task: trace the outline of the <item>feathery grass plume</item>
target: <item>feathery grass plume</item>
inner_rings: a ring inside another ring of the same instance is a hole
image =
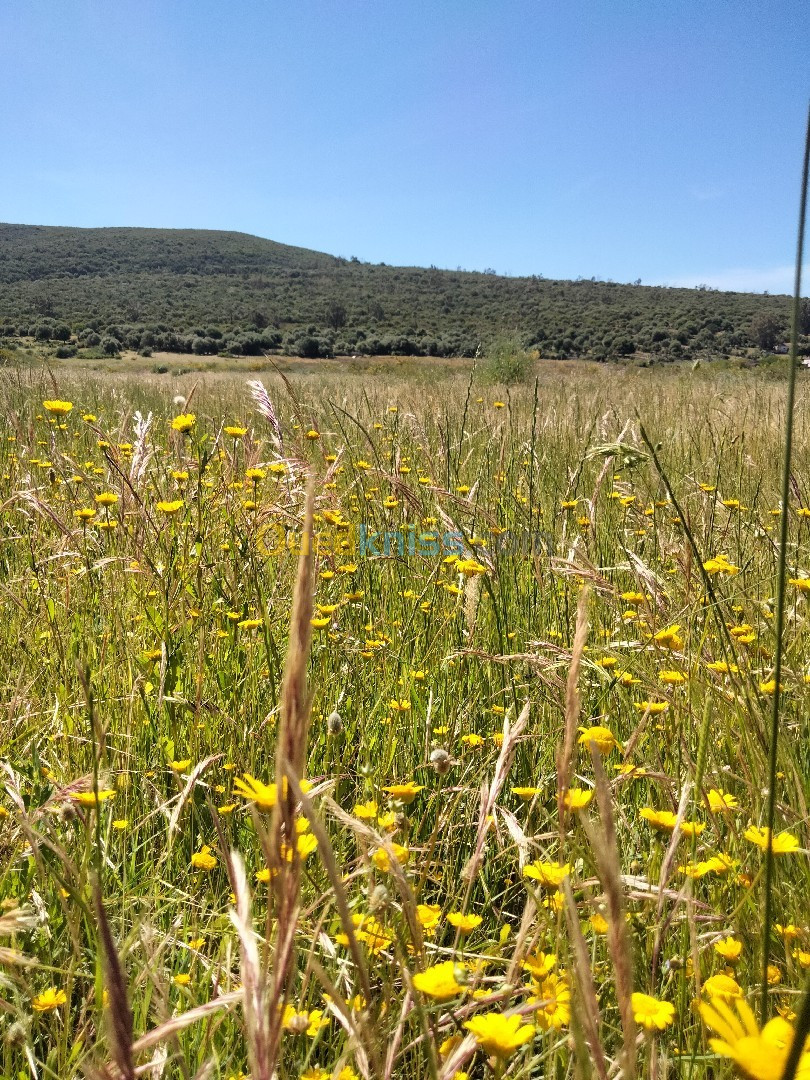
[[[147,441],[149,431],[153,421],[153,415],[150,410],[145,419],[139,409],[134,412],[134,422],[133,426],[135,437],[129,471],[129,477],[132,484],[139,484],[142,480],[147,467],[154,453],[154,448],[148,445]]]
[[[582,1024],[584,1036],[589,1049],[594,1068],[600,1080],[607,1080],[608,1076],[606,1058],[599,1034],[601,1020],[594,980],[587,946],[580,927],[578,910],[569,878],[565,877],[561,887],[565,898],[565,912],[573,953],[573,965],[576,985],[581,1008],[577,1015]]]
[[[238,851],[231,851],[232,882],[237,907],[230,909],[229,915],[239,937],[242,997],[247,1052],[252,1076],[257,1080],[271,1080],[273,1069],[270,1046],[270,1028],[271,1016],[265,971],[260,959],[257,937],[252,924],[252,908],[251,895],[242,859]]]
[[[471,887],[480,868],[483,858],[483,851],[486,837],[497,800],[506,780],[514,758],[518,742],[527,724],[531,705],[527,701],[515,722],[511,724],[508,713],[504,718],[503,735],[501,747],[490,784],[483,784],[476,838],[472,855],[462,871],[462,879],[468,883],[464,909],[469,898]]]
[[[134,1057],[171,1039],[180,1032],[197,1023],[207,1019],[219,1012],[238,1005],[243,1002],[245,989],[241,988],[216,997],[203,1004],[177,1014],[146,1033],[135,1041],[132,1048]]]
[[[314,811],[311,800],[301,789],[296,778],[288,772],[288,780],[317,841],[319,855],[330,881],[342,929],[346,936],[361,994],[366,1002],[372,1001],[371,982],[365,958],[357,938],[343,878],[324,826]],[[356,1038],[363,1055],[371,1064],[375,1075],[380,1074],[380,1064],[375,1031],[368,1026],[365,1009],[354,1019],[350,1010],[337,992],[320,964],[311,955],[309,963],[328,995],[334,1012],[347,1031]],[[342,825],[354,828],[361,823],[346,812],[329,797],[323,796],[323,805]]]
[[[773,671],[775,687],[772,700],[768,763],[768,793],[766,821],[769,836],[773,838],[775,825],[778,746],[782,689],[781,680],[783,661],[787,574],[788,511],[791,482],[791,469],[796,383],[798,361],[797,357],[805,228],[810,168],[810,106],[807,119],[802,173],[793,300],[791,310],[791,337],[782,470],[780,530],[778,552],[776,606],[774,636],[776,644]],[[760,1020],[764,1026],[767,1016],[771,930],[773,913],[773,882],[774,858],[773,843],[768,843],[766,851],[764,882],[764,903],[762,969],[760,996]]]
[[[279,421],[271,399],[267,390],[261,380],[248,380],[247,384],[250,389],[257,411],[268,421],[277,450],[283,453],[283,439]]]
[[[561,835],[564,831],[567,812],[564,801],[570,782],[571,769],[576,741],[577,727],[580,715],[580,699],[578,686],[579,674],[588,632],[588,608],[589,588],[587,584],[582,587],[579,597],[571,659],[566,683],[565,698],[565,721],[563,742],[558,751],[557,760],[557,789],[558,813]]]
[[[691,888],[692,882],[687,877],[680,891],[676,895],[673,910],[663,923],[661,919],[665,899],[671,898],[667,888],[681,835],[680,825],[686,816],[692,785],[686,782],[682,789],[673,830],[661,864],[658,887],[658,895],[656,909],[656,933],[654,941],[651,967],[652,977],[656,976],[665,933],[673,918],[678,904]],[[699,990],[700,984],[700,971],[698,966],[695,970]]]
[[[478,575],[468,576],[465,582],[464,593],[464,612],[467,631],[470,641],[474,634],[481,591],[481,580]]]
[[[135,1080],[136,1075],[133,1050],[133,1018],[127,992],[126,981],[103,903],[98,879],[93,879],[93,901],[103,953],[105,980],[109,1003],[106,1013],[112,1058],[123,1080]]]
[[[38,920],[34,913],[21,908],[14,908],[0,915],[0,937],[6,937],[29,930],[36,926]],[[34,959],[22,953],[16,949],[0,947],[0,965],[15,966],[36,966],[38,962]]]
[[[613,974],[621,1018],[623,1037],[622,1076],[629,1079],[635,1074],[636,1056],[636,1027],[632,1005],[633,981],[633,961],[632,948],[625,917],[625,906],[612,794],[602,761],[602,756],[595,743],[591,741],[590,746],[593,764],[596,794],[602,825],[601,831],[583,815],[581,819],[586,826],[586,833],[593,851],[605,897],[608,919],[607,943],[613,966]]]
[[[288,645],[280,692],[280,718],[277,738],[275,773],[278,796],[272,814],[270,827],[271,863],[276,910],[276,933],[270,993],[269,1059],[274,1065],[279,1051],[282,1027],[283,1007],[287,1000],[295,950],[301,871],[301,860],[295,840],[297,797],[288,776],[300,782],[305,768],[312,696],[307,686],[307,667],[310,649],[314,606],[313,573],[313,521],[315,494],[314,477],[308,485],[297,574],[293,594]],[[290,851],[290,860],[284,857],[283,850],[285,843]]]
[[[177,828],[182,811],[202,773],[212,764],[224,756],[221,754],[215,754],[207,757],[196,765],[191,771],[182,791],[176,801],[172,811],[167,830],[167,848],[171,848],[174,834]]]

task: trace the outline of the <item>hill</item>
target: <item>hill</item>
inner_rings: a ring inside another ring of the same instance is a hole
[[[633,356],[665,361],[694,356],[723,357],[756,346],[771,348],[786,337],[788,305],[785,297],[620,284],[596,280],[556,281],[538,276],[514,278],[485,273],[367,264],[236,232],[126,228],[88,229],[0,224],[0,335],[60,342],[63,352],[81,346],[111,353],[121,348],[252,355],[271,350],[309,357],[354,354],[470,356],[499,336],[515,336],[544,356],[607,359]]]

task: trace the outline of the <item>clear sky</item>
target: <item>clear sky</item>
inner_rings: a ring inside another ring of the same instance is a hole
[[[125,225],[234,229],[362,260],[530,274],[781,291],[791,289],[802,145],[809,84],[810,22],[803,0],[227,0],[1,0],[0,5],[0,221],[86,226]]]

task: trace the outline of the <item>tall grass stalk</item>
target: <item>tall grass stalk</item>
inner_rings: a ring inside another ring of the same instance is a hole
[[[783,662],[787,572],[787,551],[797,360],[803,255],[808,187],[808,169],[810,165],[810,111],[809,107],[804,149],[793,298],[791,316],[791,337],[782,470],[781,503],[775,629],[776,647],[774,663],[775,688],[772,700],[768,769],[767,836],[764,887],[765,891],[760,1005],[761,1021],[764,1025],[767,1018],[768,994],[768,971],[770,955],[770,941],[773,916],[773,887],[774,867],[773,834],[775,820],[779,724],[781,707],[781,679]]]

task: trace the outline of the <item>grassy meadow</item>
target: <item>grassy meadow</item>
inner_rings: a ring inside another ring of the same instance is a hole
[[[810,967],[810,622],[810,395],[800,379],[789,515],[787,611],[774,834],[766,833],[785,382],[751,372],[635,371],[549,363],[533,387],[491,388],[460,371],[412,376],[263,374],[265,390],[213,372],[174,379],[5,370],[0,377],[0,648],[0,1078],[161,1077],[283,1079],[550,1077],[781,1077]],[[774,904],[763,1017],[764,867],[772,844]],[[810,1050],[796,1075],[810,1077]]]

